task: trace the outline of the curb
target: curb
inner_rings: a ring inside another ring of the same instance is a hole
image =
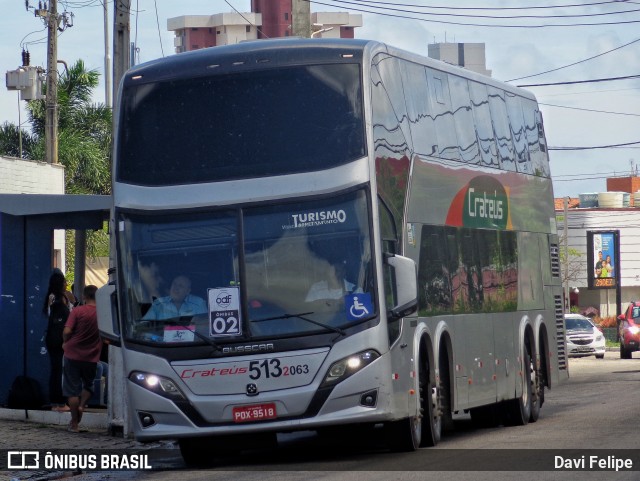
[[[70,412],[63,412],[39,410],[12,409],[0,408],[0,419],[19,421],[24,421],[43,424],[56,425],[68,425],[70,418]],[[107,412],[97,412],[85,411],[82,418],[82,425],[88,428],[108,428]]]

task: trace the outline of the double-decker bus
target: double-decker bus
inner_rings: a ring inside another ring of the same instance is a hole
[[[468,412],[478,421],[521,425],[537,420],[546,389],[568,376],[563,323],[563,306],[551,179],[542,120],[535,98],[527,92],[474,73],[368,40],[278,39],[204,49],[143,64],[128,71],[121,84],[115,131],[112,230],[115,251],[112,282],[99,292],[99,320],[102,334],[121,346],[133,431],[138,440],[178,439],[184,459],[192,463],[216,453],[211,446],[274,439],[275,433],[349,426],[383,428],[393,449],[412,450],[437,443],[456,413]]]

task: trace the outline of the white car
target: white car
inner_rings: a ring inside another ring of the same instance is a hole
[[[577,314],[565,314],[565,321],[567,350],[569,357],[578,357],[594,355],[599,359],[604,358],[605,350],[605,337],[602,331],[587,317]]]

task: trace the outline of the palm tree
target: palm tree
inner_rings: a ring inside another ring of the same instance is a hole
[[[35,141],[34,137],[24,130],[20,132],[17,126],[9,122],[5,122],[0,127],[0,154],[12,157],[27,159],[33,158],[31,154]],[[22,136],[22,151],[20,151],[20,133]]]
[[[104,105],[91,103],[93,90],[98,86],[99,75],[96,70],[86,70],[83,60],[79,60],[61,75],[58,85],[58,155],[60,163],[65,166],[65,187],[67,193],[78,194],[110,194],[110,159],[112,120],[111,110]],[[46,107],[44,99],[28,102],[29,117],[33,132],[38,141],[34,149],[35,158],[44,158],[45,120]]]

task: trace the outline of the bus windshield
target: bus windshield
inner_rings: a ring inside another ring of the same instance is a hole
[[[363,190],[321,201],[291,203],[224,211],[155,215],[121,212],[118,216],[118,237],[120,253],[120,283],[125,336],[128,340],[169,346],[186,343],[237,342],[247,339],[294,336],[334,331],[342,333],[345,327],[370,319],[376,315],[367,195]]]
[[[306,172],[334,167],[362,157],[366,154],[362,100],[361,74],[359,64],[327,64],[290,67],[129,85],[124,88],[119,137],[116,176],[119,182],[151,186],[200,183]]]

